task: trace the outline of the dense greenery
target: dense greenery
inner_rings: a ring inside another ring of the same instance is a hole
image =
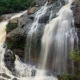
[[[60,77],[59,75],[58,78],[60,80],[75,80],[74,76],[72,75],[68,75],[67,73],[63,73]]]
[[[69,56],[73,61],[80,61],[80,50],[78,49],[76,49],[72,51]]]
[[[0,15],[4,14],[5,13],[16,12],[27,9],[28,7],[32,5],[32,6],[36,4],[35,3],[33,0],[0,0]]]
[[[73,60],[74,66],[73,74],[71,75],[70,75],[66,73],[61,74],[63,75],[58,76],[59,80],[80,80],[80,49],[76,49],[74,50],[69,54],[69,58]]]
[[[11,50],[15,49],[19,49],[24,50],[26,39],[25,35],[17,34],[16,33],[13,37],[11,43],[10,41],[6,41],[7,45],[7,48]]]

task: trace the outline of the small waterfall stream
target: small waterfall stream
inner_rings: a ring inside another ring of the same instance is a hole
[[[35,44],[34,46],[36,49],[37,36],[39,29],[39,28],[41,24],[39,23],[39,19],[46,14],[48,8],[47,3],[49,2],[46,2],[44,6],[40,8],[42,9],[38,10],[35,14],[35,17],[34,22],[33,22],[27,35],[27,47],[25,57],[25,63],[26,61],[26,57],[28,53],[29,55],[29,63],[30,61],[31,56],[30,58],[31,51],[32,43],[33,39]]]

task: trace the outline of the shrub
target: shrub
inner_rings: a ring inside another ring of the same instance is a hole
[[[75,80],[73,75],[69,75],[66,73],[61,74],[63,75],[58,76],[59,79],[57,80]]]
[[[78,49],[76,49],[72,51],[69,55],[70,59],[72,59],[74,61],[80,61],[80,50]]]
[[[19,34],[15,34],[12,39],[12,42],[10,42],[6,41],[7,47],[7,48],[11,50],[16,49],[20,49],[24,50],[26,40],[26,36],[24,35]]]

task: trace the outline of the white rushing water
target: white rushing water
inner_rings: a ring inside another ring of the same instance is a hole
[[[72,0],[68,0],[68,4],[62,7],[57,14],[57,17],[53,19],[52,20],[50,23],[45,26],[44,33],[42,39],[42,44],[41,48],[42,47],[40,59],[39,69],[46,70],[49,65],[51,65],[50,67],[51,71],[52,69],[54,73],[58,74],[62,74],[64,72],[68,72],[69,65],[71,66],[71,70],[73,65],[73,64],[71,60],[68,59],[68,56],[70,52],[74,49],[74,43],[78,41],[77,34],[76,30],[75,32],[74,23],[73,13],[71,9],[70,10],[71,3],[74,1]],[[41,72],[41,73],[38,72],[37,74],[42,76],[43,75],[44,77],[45,73],[46,72]]]

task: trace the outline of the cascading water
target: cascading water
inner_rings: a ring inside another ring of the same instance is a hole
[[[22,12],[13,16],[9,19],[0,23],[0,25],[1,27],[0,27],[0,78],[2,80],[2,79],[5,79],[6,80],[7,79],[7,80],[12,80],[15,77],[16,78],[16,76],[12,75],[12,72],[7,69],[4,62],[4,54],[5,54],[5,50],[6,48],[3,48],[4,47],[5,38],[6,38],[6,26],[8,24],[9,21],[17,17],[20,17],[21,15],[25,14],[27,11],[24,11],[23,13]],[[26,64],[24,64],[20,61],[19,57],[16,55],[16,60],[15,60],[15,68],[18,73],[17,75],[18,77],[22,77],[22,76],[25,77],[25,76],[31,76],[31,73],[28,72],[31,72],[30,69],[32,70],[32,67],[31,66],[28,66]],[[4,78],[4,77],[3,78],[1,74],[4,74],[10,76],[10,79]],[[20,72],[21,70],[23,70],[23,73]],[[25,73],[25,70],[27,71],[27,73]],[[25,80],[25,79],[21,79],[21,80]],[[19,67],[21,68],[19,69]],[[27,71],[28,69],[29,71]],[[29,68],[29,69],[26,68]],[[21,67],[20,66],[21,66]],[[31,67],[31,68],[30,67]],[[20,79],[19,79],[20,80]]]
[[[30,57],[32,45],[32,41],[34,41],[35,45],[34,44],[35,49],[36,47],[37,38],[36,40],[38,32],[38,31],[41,24],[39,23],[39,19],[46,14],[48,8],[47,4],[49,2],[46,2],[46,4],[42,7],[40,7],[42,8],[35,13],[35,17],[34,21],[31,26],[27,36],[27,47],[25,57],[25,63],[26,61],[26,57],[28,53],[29,57],[29,63],[30,61]]]
[[[67,66],[71,65],[71,68],[69,69],[72,69],[73,64],[71,60],[68,59],[68,56],[70,52],[74,49],[74,43],[78,41],[77,34],[74,27],[74,22],[73,13],[71,9],[70,10],[70,6],[73,1],[74,0],[68,0],[68,4],[62,7],[58,13],[57,14],[58,17],[54,18],[50,23],[45,26],[44,33],[42,39],[42,47],[40,59],[39,69],[44,70],[48,70],[48,66],[49,68],[49,69],[53,70],[54,73],[58,74],[62,74],[64,72],[68,72],[69,74],[68,69],[69,67]],[[45,71],[44,71],[40,73],[38,71],[38,75],[44,76],[45,75]]]
[[[69,69],[72,69],[73,64],[71,60],[68,59],[68,55],[71,50],[73,50],[75,44],[74,43],[78,41],[77,35],[76,31],[74,27],[74,20],[72,10],[71,11],[70,6],[73,1],[74,0],[65,0],[67,4],[68,1],[68,4],[62,7],[58,13],[57,12],[57,17],[53,19],[52,20],[53,14],[52,9],[51,11],[50,18],[49,16],[49,21],[51,21],[50,23],[45,26],[44,33],[42,39],[41,53],[40,60],[38,67],[38,69],[35,68],[35,66],[31,66],[30,64],[25,64],[21,62],[20,58],[16,55],[15,66],[16,74],[18,75],[14,76],[12,73],[12,72],[7,69],[4,63],[4,58],[5,48],[3,48],[6,35],[6,29],[5,31],[6,26],[9,21],[10,20],[14,18],[19,17],[25,13],[27,12],[25,11],[23,12],[11,17],[10,19],[0,23],[0,54],[0,78],[3,79],[8,80],[8,79],[1,76],[2,73],[4,73],[11,77],[10,78],[9,80],[12,80],[14,77],[18,79],[19,80],[57,80],[57,78],[56,78],[52,75],[52,71],[53,72],[57,74],[60,74],[64,72],[68,72],[68,65],[71,65],[71,68]],[[39,19],[44,16],[47,12],[47,11],[50,6],[47,5],[47,3],[38,11],[37,11],[34,21],[31,26],[27,36],[27,45],[28,51],[27,51],[29,55],[29,59],[30,61],[31,47],[32,42],[35,38],[35,42],[36,44],[37,33],[40,27]],[[32,73],[33,74],[35,75],[34,70],[36,70],[36,72],[37,72],[35,77],[32,77]],[[50,76],[46,75],[48,74],[47,71],[49,71],[49,69],[51,73],[49,74]],[[26,60],[26,55],[28,54],[25,54],[25,62]],[[35,44],[34,46],[36,46]]]

